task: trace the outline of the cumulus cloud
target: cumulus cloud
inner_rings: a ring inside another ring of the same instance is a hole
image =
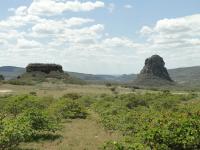
[[[75,0],[77,1],[69,1],[51,0],[33,0],[33,1],[29,8],[28,7],[28,11],[30,14],[37,15],[46,16],[57,15],[61,14],[66,11],[71,11],[75,12],[84,11],[89,11],[93,10],[97,8],[101,8],[104,7],[104,2],[98,1],[92,2],[90,1],[86,2],[82,2]]]
[[[84,24],[94,22],[94,20],[93,19],[85,18],[76,18],[75,17],[71,18],[62,20],[49,20],[45,19],[36,24],[32,27],[32,31],[39,34],[47,34],[47,36],[50,34],[57,34],[61,32],[64,32],[64,30],[70,27],[74,27],[83,25]]]
[[[148,35],[152,33],[153,31],[151,28],[147,26],[143,26],[141,30],[140,31],[141,35]]]
[[[127,4],[123,6],[125,7],[123,8],[129,9],[133,8],[133,6],[129,4]]]
[[[33,40],[29,40],[22,38],[17,40],[16,48],[21,49],[28,49],[41,48],[39,47],[43,45],[38,42]]]
[[[140,44],[135,43],[129,39],[127,38],[121,37],[123,38],[118,37],[114,37],[112,38],[108,38],[103,41],[103,45],[104,44],[109,47],[121,47],[134,48],[138,47]]]
[[[153,27],[145,26],[143,27],[140,32],[141,34],[146,36],[147,40],[146,39],[147,48],[153,53],[157,53],[161,55],[166,58],[167,63],[168,62],[169,66],[179,67],[186,66],[199,65],[198,57],[200,57],[199,51],[200,47],[200,14],[194,14],[194,15],[175,18],[158,20]]]
[[[19,65],[24,66],[28,63],[33,62],[50,62],[62,64],[66,70],[90,73],[127,73],[138,72],[141,68],[145,58],[153,54],[160,54],[166,61],[168,66],[178,67],[179,63],[182,66],[194,65],[200,63],[199,59],[200,55],[200,14],[176,18],[171,18],[158,20],[155,24],[151,26],[147,25],[143,26],[140,31],[142,38],[141,42],[136,42],[132,39],[127,37],[115,36],[114,37],[105,30],[106,25],[91,18],[83,17],[77,17],[77,15],[67,18],[64,14],[65,11],[72,11],[75,15],[77,11],[90,11],[99,8],[105,7],[112,12],[115,8],[115,4],[105,4],[100,1],[85,1],[47,0],[33,0],[30,6],[21,6],[12,10],[12,15],[3,20],[0,20],[0,48],[2,52],[0,55],[1,58],[0,63],[3,65]],[[4,63],[7,57],[10,59],[9,64]]]
[[[109,3],[107,7],[107,8],[111,14],[112,12],[113,14],[113,10],[114,11],[116,7],[114,3]]]
[[[15,10],[15,14],[18,15],[23,16],[21,15],[26,15],[27,13],[27,6],[21,6]]]
[[[148,34],[148,40],[152,42],[154,44],[166,46],[177,47],[177,48],[193,46],[198,46],[200,38],[200,14],[197,14],[193,15],[179,18],[169,19],[163,19],[158,21],[154,27],[150,27],[146,26],[143,27],[140,32],[143,34]]]

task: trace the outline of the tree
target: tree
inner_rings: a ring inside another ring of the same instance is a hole
[[[0,81],[5,79],[3,75],[0,74]]]

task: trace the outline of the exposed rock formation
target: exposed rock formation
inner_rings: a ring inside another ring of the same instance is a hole
[[[31,85],[38,84],[44,82],[46,82],[55,84],[85,84],[85,82],[77,78],[70,76],[68,73],[64,72],[61,65],[53,64],[31,63],[33,64],[29,64],[26,68],[26,72],[14,79],[13,82],[18,82],[16,83]]]
[[[165,63],[163,59],[163,58],[158,55],[154,55],[145,60],[145,65],[138,76],[136,82],[139,84],[151,84],[158,83],[158,81],[160,85],[161,82],[160,81],[165,81],[169,83],[171,82],[172,84],[173,80],[170,77],[166,68],[165,67]]]
[[[54,71],[58,72],[63,73],[63,70],[61,65],[53,64],[47,64],[35,63],[33,64],[29,64],[26,68],[26,72],[43,72],[47,74],[48,74],[53,71]]]

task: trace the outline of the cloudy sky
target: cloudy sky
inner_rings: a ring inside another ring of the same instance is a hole
[[[144,63],[145,58],[155,54],[161,55],[165,60],[167,68],[175,68],[179,67],[200,65],[200,0],[104,0],[97,1],[93,0],[1,0],[0,5],[0,66],[11,65],[25,67],[29,62],[54,63],[62,64],[65,70],[78,72],[98,74],[115,74],[136,73],[140,70]]]

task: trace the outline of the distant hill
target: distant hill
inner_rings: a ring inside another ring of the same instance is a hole
[[[200,86],[200,66],[195,66],[193,67],[186,67],[173,69],[169,69],[168,71],[172,79],[173,80],[180,84],[185,85]],[[97,75],[80,73],[70,72],[66,72],[70,75],[83,80],[93,83],[115,82],[125,83],[130,82],[132,82],[137,76],[137,74],[121,75]],[[19,75],[24,73],[25,71],[25,69],[24,68],[9,66],[2,66],[4,67],[0,67],[0,74],[4,75],[7,78],[5,79],[9,79],[17,77]]]
[[[169,73],[172,79],[178,83],[182,85],[190,86],[197,87],[195,86],[200,86],[200,66],[195,66],[193,67],[187,67],[172,69],[168,70]]]
[[[135,78],[136,80],[137,75],[135,74],[127,75],[123,74],[125,75],[98,75],[88,74],[80,73],[70,72],[66,72],[70,75],[86,81],[90,83],[98,83],[113,82],[125,83],[133,81]]]
[[[5,78],[7,80],[14,78],[15,78],[20,75],[24,73],[25,72],[25,68],[10,66],[2,66],[4,67],[0,67],[0,74],[2,74]]]

